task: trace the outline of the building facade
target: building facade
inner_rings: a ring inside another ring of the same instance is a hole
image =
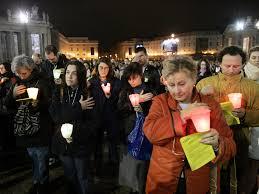
[[[242,47],[245,52],[249,52],[247,51],[252,47],[256,45],[259,45],[259,20],[253,20],[252,17],[247,17],[244,21],[244,19],[237,22],[238,23],[228,25],[225,30],[223,34],[224,36],[224,46],[228,46],[235,45]]]
[[[134,57],[134,51],[136,44],[142,42],[143,46],[147,49],[148,54],[151,58],[154,57],[162,57],[174,53],[181,55],[193,55],[198,53],[205,54],[215,54],[221,49],[223,45],[222,41],[223,41],[222,35],[217,31],[198,31],[196,32],[192,32],[177,34],[172,37],[171,35],[169,36],[158,37],[154,39],[150,40],[144,40],[142,41],[138,39],[133,39],[126,41],[121,42],[118,48],[119,58],[130,58],[130,59]],[[169,46],[165,44],[168,44],[165,42],[169,42]]]
[[[48,15],[43,12],[40,16],[38,12],[38,7],[33,6],[30,11],[23,13],[19,12],[17,13],[8,9],[6,16],[0,17],[0,60],[5,61],[10,60],[17,55],[24,54],[30,56],[34,53],[44,54],[44,48],[49,44],[51,44],[51,32],[52,26],[49,22]]]
[[[59,34],[59,50],[69,58],[75,58],[79,59],[80,58],[84,60],[97,59],[98,59],[99,55],[98,50],[98,41],[94,40],[90,40],[86,37],[66,37],[60,33]]]

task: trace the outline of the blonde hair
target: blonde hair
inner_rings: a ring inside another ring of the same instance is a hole
[[[197,74],[197,67],[194,62],[190,57],[184,56],[172,56],[174,57],[169,57],[169,58],[163,61],[163,65],[162,74],[163,78],[167,79],[168,76],[178,72],[185,72],[191,76],[194,80],[196,80]]]

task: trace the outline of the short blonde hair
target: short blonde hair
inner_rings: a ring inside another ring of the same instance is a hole
[[[167,79],[168,76],[173,74],[179,72],[183,71],[190,75],[195,81],[197,77],[197,67],[194,62],[190,57],[184,56],[172,56],[174,57],[169,57],[169,58],[163,61],[163,65],[162,74],[163,78]]]

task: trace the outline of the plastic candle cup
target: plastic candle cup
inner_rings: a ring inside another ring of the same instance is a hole
[[[195,127],[197,132],[205,132],[210,130],[210,110],[206,109],[202,109],[198,111],[195,111],[191,116],[191,118],[193,123]]]
[[[68,123],[64,123],[66,124],[62,124],[61,129],[62,136],[67,139],[68,138],[70,138],[72,134],[73,130],[73,125]]]
[[[139,105],[140,97],[140,95],[138,94],[133,94],[129,95],[129,98],[133,107]]]
[[[34,101],[35,100],[37,99],[38,91],[40,89],[32,87],[31,88],[27,88],[27,92],[30,99],[31,97]]]
[[[110,83],[107,83],[106,86],[103,84],[101,86],[105,94],[109,94],[110,92],[110,87],[111,89]]]
[[[54,79],[59,79],[61,74],[61,69],[54,69],[53,72]]]
[[[234,108],[237,109],[235,108],[240,108],[241,107],[241,103],[242,95],[241,93],[231,93],[227,95],[229,96],[228,97],[230,101],[233,105]]]

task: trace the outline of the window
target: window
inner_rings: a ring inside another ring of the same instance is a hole
[[[245,37],[244,39],[243,37],[243,49],[246,53],[247,52],[249,51],[249,47],[250,39],[249,37]]]
[[[18,38],[18,33],[13,33],[13,37],[14,49],[14,54],[15,56],[19,55],[19,51]]]
[[[91,47],[90,49],[91,55],[92,55],[96,54],[94,52],[94,47]]]
[[[39,48],[41,48],[40,43],[40,34],[31,34],[31,39],[32,53],[41,53],[41,49]]]

